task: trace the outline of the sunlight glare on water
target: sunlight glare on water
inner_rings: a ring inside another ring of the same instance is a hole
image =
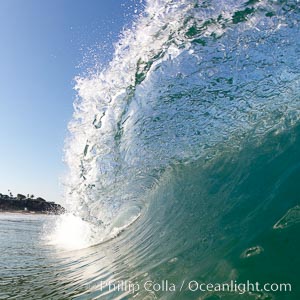
[[[59,216],[56,222],[55,227],[53,231],[48,237],[48,242],[53,245],[66,250],[75,250],[85,248],[92,244],[92,225],[78,217],[71,214],[64,214],[66,215]]]

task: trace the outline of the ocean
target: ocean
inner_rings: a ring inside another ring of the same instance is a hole
[[[300,300],[299,278],[300,228],[300,157],[300,3],[296,0],[203,1],[185,0],[156,0],[147,2],[143,11],[133,18],[131,26],[125,29],[116,45],[113,58],[107,66],[92,70],[76,78],[77,97],[65,147],[65,160],[69,171],[63,183],[66,187],[64,199],[68,214],[61,216],[51,216],[28,214],[0,214],[0,299],[197,299],[202,300],[261,299]]]

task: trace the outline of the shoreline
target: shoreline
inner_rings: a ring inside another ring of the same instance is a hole
[[[0,194],[0,212],[6,212],[28,214],[32,214],[36,213],[41,214],[61,214],[65,212],[65,209],[61,205],[54,202],[49,202],[44,199],[40,197],[34,198],[33,194],[30,198],[29,195],[25,196],[19,193],[15,198],[12,194],[10,195],[6,195]]]

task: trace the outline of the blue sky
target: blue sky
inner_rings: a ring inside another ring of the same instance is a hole
[[[53,0],[49,1],[31,0],[1,0],[0,5],[0,145],[0,193],[7,193],[8,188],[15,194],[19,193],[32,194],[54,201],[60,202],[59,177],[63,175],[65,168],[62,160],[64,139],[67,133],[67,124],[71,117],[73,109],[72,104],[75,97],[73,78],[91,66],[96,62],[106,64],[111,57],[113,48],[112,44],[118,40],[118,35],[124,26],[130,24],[131,16],[138,1],[114,0]]]

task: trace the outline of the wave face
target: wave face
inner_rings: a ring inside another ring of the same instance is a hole
[[[191,163],[201,158],[213,159],[226,150],[237,152],[246,139],[259,144],[266,134],[272,131],[276,134],[296,124],[299,118],[300,47],[299,30],[299,7],[297,3],[283,3],[279,1],[186,1],[164,1],[148,1],[144,10],[129,30],[125,30],[115,48],[114,58],[106,68],[86,77],[78,77],[76,87],[78,94],[74,116],[69,126],[70,135],[66,144],[66,161],[70,170],[67,180],[66,198],[69,208],[80,216],[110,231],[113,220],[134,218],[147,204],[148,195],[168,168],[177,164]]]
[[[144,11],[134,21],[131,28],[124,31],[115,48],[114,58],[105,68],[77,78],[75,88],[78,94],[73,118],[69,126],[70,134],[66,143],[65,156],[70,171],[66,181],[66,202],[75,219],[65,221],[57,228],[72,228],[75,249],[97,244],[75,259],[86,267],[85,275],[79,275],[80,269],[71,270],[68,278],[72,283],[72,273],[82,283],[80,291],[71,285],[80,295],[91,295],[95,297],[151,299],[208,299],[238,299],[239,295],[216,293],[212,296],[198,292],[169,293],[140,291],[132,295],[123,291],[99,291],[99,283],[106,279],[135,281],[172,279],[177,285],[184,280],[198,280],[226,282],[230,280],[272,282],[290,282],[296,287],[300,272],[294,269],[292,261],[298,261],[299,242],[294,241],[299,231],[299,188],[296,183],[299,179],[300,124],[300,9],[297,1],[165,1],[147,1]],[[244,293],[242,299],[274,299],[275,293]],[[59,243],[72,235],[66,229],[62,236],[55,234]],[[280,299],[297,299],[297,292],[280,295]],[[288,243],[277,251],[284,240],[294,240],[293,245]]]

